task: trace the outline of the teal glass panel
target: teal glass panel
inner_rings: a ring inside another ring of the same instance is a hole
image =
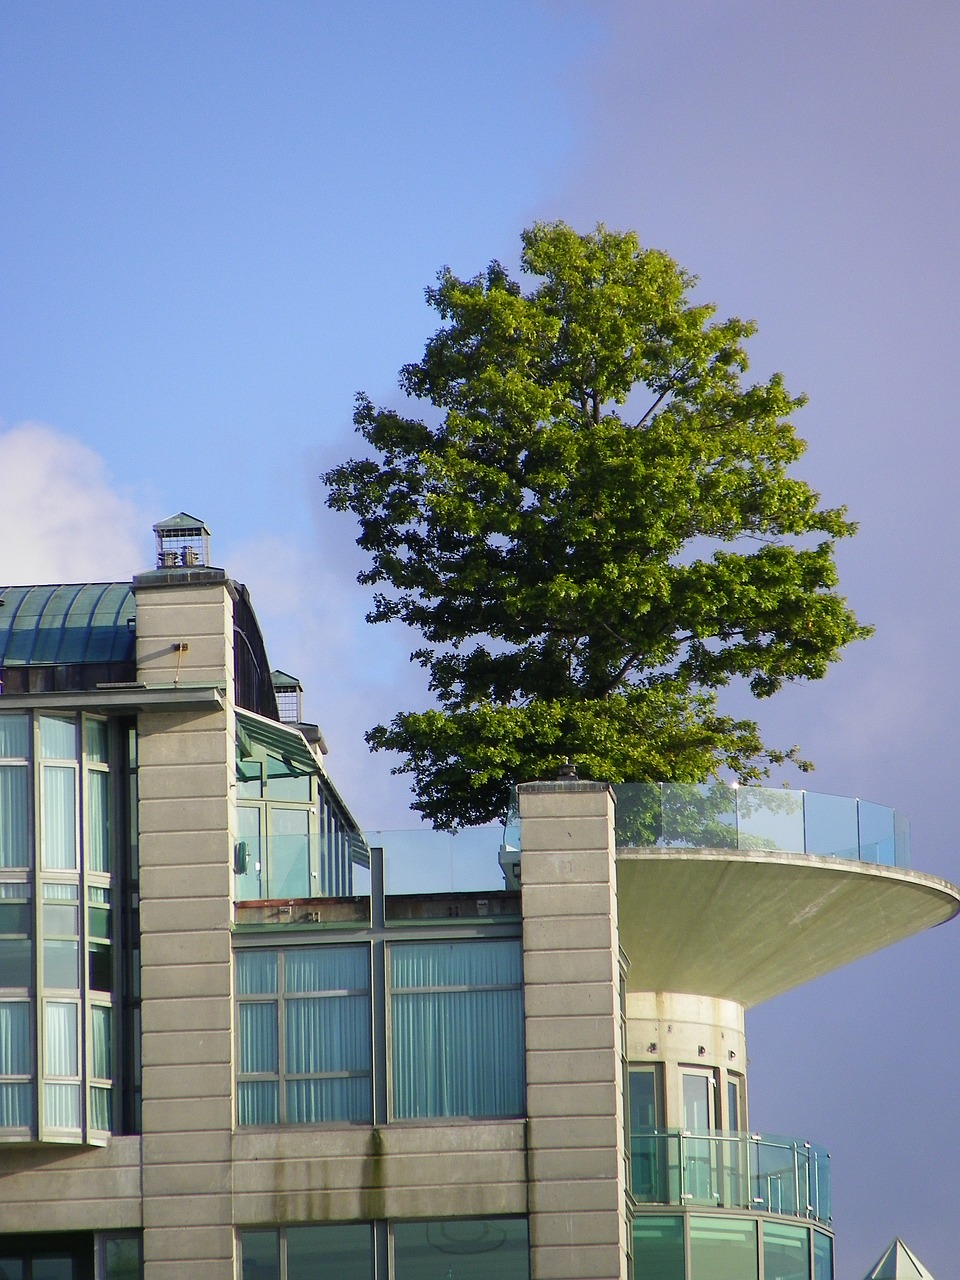
[[[518,940],[505,939],[494,941],[455,943],[416,943],[395,945],[390,950],[392,983],[393,990],[407,989],[521,985],[522,981],[522,950]]]
[[[708,1216],[690,1218],[690,1280],[758,1280],[758,1266],[757,1225],[754,1221]]]
[[[30,755],[30,734],[29,717],[25,714],[11,714],[5,713],[0,716],[0,759],[28,759]]]
[[[108,1236],[103,1238],[103,1253],[105,1273],[104,1280],[142,1280],[142,1242],[139,1236]]]
[[[260,899],[266,896],[262,862],[263,854],[261,834],[262,812],[261,807],[249,805],[237,805],[237,840],[246,844],[246,870],[238,874],[236,888],[237,901],[245,901]]]
[[[109,1006],[95,1005],[91,1007],[91,1038],[92,1042],[91,1067],[93,1076],[98,1079],[107,1080],[112,1079],[112,1010]]]
[[[810,1234],[808,1228],[765,1221],[763,1225],[763,1252],[765,1280],[810,1280]]]
[[[664,784],[661,788],[662,820],[662,844],[669,847],[696,847],[735,848],[737,837],[737,811],[735,790],[722,783],[709,784]]]
[[[31,1280],[75,1280],[74,1260],[71,1255],[64,1254],[55,1256],[34,1257],[31,1262]]]
[[[322,948],[297,948],[285,952],[285,990],[289,993],[368,991],[370,986],[369,955],[367,947],[326,947]]]
[[[29,866],[31,850],[29,800],[29,775],[27,765],[0,765],[0,868],[24,868]]]
[[[106,721],[90,718],[86,722],[86,751],[88,759],[91,763],[105,764],[109,763],[109,741],[108,726]]]
[[[638,1280],[684,1280],[684,1233],[683,1218],[678,1216],[649,1216],[644,1215],[633,1218],[633,1247],[634,1273]]]
[[[93,871],[106,872],[111,871],[110,860],[109,789],[110,777],[108,773],[92,770],[88,774],[88,808],[85,838],[85,846],[88,868]]]
[[[286,1247],[287,1255],[286,1280],[373,1280],[373,1237],[371,1224],[363,1223],[289,1227],[286,1234]]]
[[[0,934],[29,936],[32,932],[33,914],[29,901],[0,901]],[[4,976],[0,974],[0,982]]]
[[[43,958],[43,986],[48,989],[71,991],[79,990],[80,980],[79,953],[79,944],[76,940],[48,939],[43,942],[42,952]]]
[[[489,1276],[501,1280],[529,1280],[529,1247],[527,1221],[523,1218],[480,1218],[399,1223],[393,1227],[395,1272],[395,1280],[486,1280]]]
[[[341,1076],[288,1080],[286,1088],[286,1122],[290,1124],[310,1124],[344,1122],[369,1123],[372,1118],[371,1080],[368,1074],[360,1076]]]
[[[112,959],[110,945],[98,945],[91,943],[88,949],[88,981],[89,989],[94,992],[109,993],[112,989]]]
[[[806,791],[804,795],[804,810],[807,853],[824,856],[834,856],[852,860],[859,860],[858,804],[855,799]],[[891,811],[891,838],[892,834],[892,815]]]
[[[273,1073],[278,1072],[279,1052],[278,1025],[278,1007],[275,1001],[258,1001],[254,1002],[242,1002],[239,1006],[239,1071],[244,1074]]]
[[[78,1008],[76,1004],[47,1001],[44,1008],[44,1071],[48,1077],[74,1077],[79,1075],[78,1036]]]
[[[815,1230],[813,1234],[814,1280],[834,1280],[833,1247],[833,1239],[824,1233]]]
[[[90,1127],[108,1133],[112,1131],[112,1094],[109,1088],[95,1086],[90,1089]]]
[[[109,907],[100,905],[91,905],[88,910],[88,931],[91,938],[106,940],[110,940],[111,913]]]
[[[45,936],[77,936],[79,932],[79,906],[66,903],[52,903],[46,902],[42,909],[43,931]]]
[[[240,1232],[241,1258],[241,1280],[279,1280],[280,1274],[279,1249],[279,1233],[274,1230],[246,1230]]]
[[[911,864],[911,829],[909,820],[899,813],[894,813],[895,826],[895,864],[902,868],[909,868]]]
[[[804,808],[802,792],[746,786],[735,789],[738,824],[738,848],[742,850],[771,850],[804,853]]]
[[[278,953],[273,951],[253,949],[236,952],[236,971],[237,991],[239,995],[254,994],[270,994],[278,992]]]
[[[249,1125],[279,1125],[279,1081],[242,1081],[237,1084],[238,1108],[238,1124],[242,1126]]]
[[[271,801],[281,801],[310,803],[312,778],[308,775],[283,773],[274,773],[274,767],[282,763],[270,759],[266,787],[266,798]]]
[[[24,1280],[24,1264],[22,1260],[18,1258],[6,1258],[0,1257],[0,1280]]]
[[[46,716],[39,716],[40,730],[41,756],[45,759],[77,760],[77,728],[75,720]]]
[[[44,1120],[47,1127],[78,1130],[80,1127],[80,1084],[54,1084],[46,1083],[44,1087]]]
[[[885,865],[896,865],[896,830],[895,815],[892,809],[867,801],[859,801],[859,837],[862,861]]]
[[[307,810],[272,807],[269,813],[267,897],[271,898],[305,898],[310,896],[309,835],[309,815]]]
[[[43,770],[43,822],[44,866],[49,869],[65,870],[75,870],[77,866],[76,833],[75,827],[76,811],[76,770],[69,767],[45,766]]]
[[[0,938],[0,988],[13,989],[31,988],[34,984],[32,941],[28,938]]]

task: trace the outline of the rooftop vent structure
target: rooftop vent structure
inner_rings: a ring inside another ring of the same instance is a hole
[[[210,562],[209,530],[202,521],[186,513],[182,512],[154,525],[157,547],[157,569],[167,569],[208,567]]]
[[[284,723],[297,724],[302,722],[302,686],[297,678],[279,670],[275,670],[270,673],[271,679],[276,696],[280,720]]]

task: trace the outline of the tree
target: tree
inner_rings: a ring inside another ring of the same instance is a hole
[[[661,251],[642,248],[633,233],[577,233],[560,222],[525,231],[521,261],[534,286],[527,292],[495,261],[484,274],[464,281],[445,268],[425,296],[444,322],[418,361],[399,373],[403,393],[440,411],[428,422],[358,398],[353,422],[377,456],[351,460],[325,473],[330,507],[355,513],[371,566],[358,579],[376,588],[370,622],[401,620],[424,637],[412,657],[428,670],[437,708],[400,714],[367,734],[370,745],[404,755],[395,772],[412,774],[418,809],[442,829],[478,823],[503,813],[511,783],[552,777],[568,758],[582,777],[617,781],[705,781],[725,770],[747,783],[798,752],[765,747],[756,723],[720,714],[716,692],[738,677],[761,699],[788,681],[820,678],[848,642],[868,635],[837,591],[833,542],[856,531],[843,508],[820,509],[818,493],[786,472],[806,448],[789,420],[805,399],[789,396],[780,373],[757,385],[743,382],[753,322],[714,319],[715,307],[690,301],[696,280]]]

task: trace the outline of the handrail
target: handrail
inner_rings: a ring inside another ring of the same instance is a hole
[[[632,1134],[630,1139],[634,1197],[638,1202],[748,1209],[830,1225],[831,1218],[829,1156],[825,1150],[804,1141],[772,1135],[741,1133],[650,1130]]]

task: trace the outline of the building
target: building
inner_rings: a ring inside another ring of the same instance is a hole
[[[270,667],[246,590],[210,563],[208,530],[184,513],[157,526],[157,567],[125,583],[0,588],[0,1280],[388,1280],[593,1280],[770,1280],[833,1280],[828,1157],[807,1142],[766,1138],[750,1130],[743,1010],[802,981],[958,913],[960,890],[909,869],[906,825],[884,807],[808,793],[688,786],[621,788],[570,780],[521,786],[513,825],[458,836],[456,869],[479,847],[504,867],[500,885],[414,883],[435,841],[425,832],[364,837],[325,771],[320,730],[302,720],[300,682]]]

